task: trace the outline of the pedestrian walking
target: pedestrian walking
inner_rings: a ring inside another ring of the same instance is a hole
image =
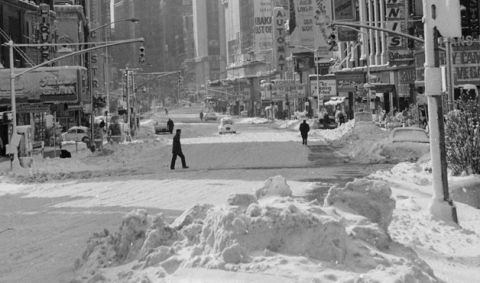
[[[200,118],[202,122],[203,120],[204,114],[202,110],[200,113]]]
[[[169,118],[167,122],[167,126],[170,133],[171,135],[173,132],[174,126],[174,122]]]
[[[170,164],[170,169],[173,170],[175,169],[175,164],[177,156],[179,156],[181,159],[183,169],[184,168],[189,168],[186,164],[185,157],[183,153],[181,148],[180,137],[181,133],[181,129],[177,129],[176,132],[176,134],[173,139],[172,155],[171,166]]]
[[[300,126],[299,128],[302,138],[302,144],[307,145],[308,131],[309,133],[310,128],[306,120],[303,120],[303,122]]]
[[[167,114],[169,113],[167,108],[165,108],[164,111],[165,111],[165,115],[169,115]]]

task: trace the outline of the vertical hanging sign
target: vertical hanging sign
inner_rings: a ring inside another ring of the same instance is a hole
[[[38,7],[40,8],[41,21],[39,26],[40,30],[40,40],[39,40],[41,44],[49,43],[50,39],[50,33],[49,12],[50,8],[48,4],[42,4]],[[50,59],[50,46],[46,45],[42,45],[39,49],[41,54],[42,62],[49,61]]]
[[[286,33],[285,29],[285,25],[287,21],[287,13],[285,9],[281,7],[275,7],[273,11],[273,47],[274,65],[276,66],[276,70],[280,72],[286,72],[286,64],[287,48],[285,39]]]

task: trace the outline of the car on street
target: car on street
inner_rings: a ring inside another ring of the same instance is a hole
[[[70,142],[68,141],[81,142],[87,143],[90,141],[90,137],[89,128],[84,126],[74,126],[70,128],[60,136],[62,137],[62,142]]]
[[[220,123],[218,127],[219,133],[220,134],[236,133],[236,131],[234,126],[233,119],[230,117],[229,116],[221,118]]]
[[[207,112],[209,113],[205,113],[203,119],[205,120],[203,121],[207,121],[211,120],[216,121],[218,118],[217,114],[213,112]]]
[[[169,132],[167,124],[167,120],[162,120],[160,121],[156,121],[154,125],[154,130],[155,134],[168,134]]]

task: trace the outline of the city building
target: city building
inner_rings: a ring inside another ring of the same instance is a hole
[[[31,1],[5,0],[0,3],[0,32],[1,44],[11,40],[15,43],[48,43],[53,41],[55,36],[54,31],[55,13],[53,9],[53,1]],[[54,54],[54,49],[46,47],[40,49],[27,47],[14,49],[14,62],[9,62],[9,47],[0,46],[0,134],[3,144],[7,144],[9,139],[8,128],[12,124],[10,78],[10,67],[12,66],[19,70],[35,65],[53,58]],[[42,94],[38,79],[34,82],[25,75],[17,79],[18,89],[16,97],[17,111],[17,120],[19,125],[29,124],[33,125],[33,133],[35,140],[44,140],[46,136],[45,131],[46,115],[50,113],[50,106],[42,104]],[[33,75],[38,78],[40,71]],[[6,154],[3,150],[0,155]]]
[[[207,82],[217,81],[226,77],[225,70],[225,20],[224,11],[219,0],[193,0],[192,4],[193,12],[194,45],[195,49],[195,64],[196,82],[197,86],[209,84]]]
[[[365,110],[376,112],[382,110],[389,112],[408,108],[410,104],[415,103],[415,78],[414,49],[411,42],[404,37],[377,30],[362,28],[357,31],[347,27],[338,27],[339,53],[339,59],[335,66],[335,76],[338,95],[345,98],[344,110],[353,119],[353,112]],[[414,27],[418,27],[420,0],[401,0],[397,1],[379,0],[366,1],[361,0],[357,2],[347,1],[335,1],[335,20],[357,22],[364,25],[375,26],[406,34],[410,33],[420,35],[420,31]]]
[[[249,116],[262,115],[261,87],[260,83],[262,79],[269,79],[276,74],[273,65],[272,58],[272,11],[273,6],[272,1],[268,0],[254,1],[226,0],[222,2],[225,10],[226,56],[226,63],[227,76],[226,81],[233,86],[233,91],[235,94],[235,98],[232,102],[231,108],[233,113],[238,114],[245,111]]]

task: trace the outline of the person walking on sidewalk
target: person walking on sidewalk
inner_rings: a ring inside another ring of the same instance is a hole
[[[310,128],[306,120],[303,120],[303,122],[300,126],[299,128],[302,138],[302,144],[307,145],[308,131],[309,133]]]
[[[183,169],[184,168],[189,168],[186,164],[185,157],[183,153],[181,148],[180,137],[181,133],[181,129],[177,129],[176,132],[176,133],[173,139],[173,143],[172,154],[173,154],[171,162],[170,169],[173,170],[175,169],[175,164],[177,156],[179,156],[181,159]]]

